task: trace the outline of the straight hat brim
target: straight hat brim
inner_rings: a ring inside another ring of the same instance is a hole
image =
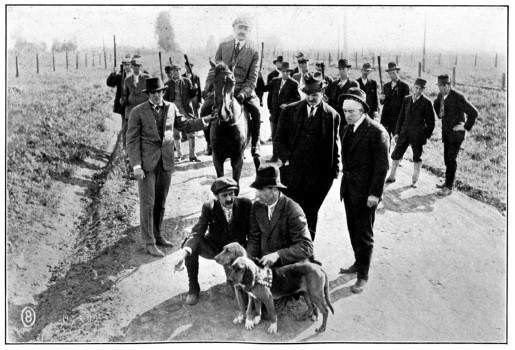
[[[327,87],[327,84],[325,80],[323,80],[320,87],[315,89],[306,89],[306,87],[303,87],[301,90],[303,93],[307,95],[322,91],[324,89]]]
[[[400,68],[393,68],[391,69],[387,69],[384,71],[388,72],[396,70],[396,71],[400,71]]]
[[[281,183],[271,184],[266,182],[260,181],[256,181],[251,184],[250,185],[251,188],[260,189],[264,188],[265,187],[270,187],[283,188],[287,188],[286,186]]]
[[[154,89],[150,90],[144,89],[142,91],[143,93],[150,92],[159,91],[167,89],[166,85],[165,87]]]

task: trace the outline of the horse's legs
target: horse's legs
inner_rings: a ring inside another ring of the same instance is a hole
[[[239,154],[241,155],[231,158],[231,164],[233,172],[233,178],[239,185],[239,179],[241,175],[243,164],[244,163],[243,158],[243,154]]]
[[[212,160],[213,158],[213,162],[217,175],[217,177],[221,177],[224,176],[224,162],[222,161],[213,153]]]

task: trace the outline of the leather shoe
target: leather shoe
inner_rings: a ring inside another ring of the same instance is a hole
[[[362,293],[367,282],[367,280],[361,279],[358,278],[357,282],[351,288],[351,292],[355,294],[357,294]]]
[[[186,303],[188,305],[194,305],[198,303],[199,295],[197,294],[188,294],[186,298],[185,304]]]
[[[207,147],[205,153],[206,156],[211,156],[212,154],[212,149],[211,145],[207,145]]]
[[[163,257],[166,255],[161,251],[154,245],[153,244],[149,244],[147,245],[146,245],[145,249],[148,254],[156,256]]]
[[[447,196],[451,194],[452,194],[452,190],[446,187],[444,187],[444,188],[436,194],[441,197]]]
[[[355,265],[354,264],[347,268],[341,268],[339,273],[342,274],[348,274],[357,273],[357,269]]]
[[[189,160],[191,162],[201,162],[201,160],[199,160],[195,155],[194,157],[190,157]]]
[[[438,184],[435,186],[436,188],[443,189],[445,186],[446,188],[445,183],[446,182],[439,184]]]
[[[386,183],[393,183],[397,180],[394,178],[390,178],[390,177],[386,179]]]
[[[172,247],[174,246],[172,242],[169,241],[162,237],[158,237],[160,238],[156,238],[156,245],[159,246],[168,247]]]

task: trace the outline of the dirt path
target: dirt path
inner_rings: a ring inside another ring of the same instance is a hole
[[[107,287],[91,292],[89,297],[77,303],[60,318],[43,329],[38,341],[125,342],[175,341],[323,342],[328,341],[391,342],[506,342],[506,219],[496,209],[456,192],[444,199],[437,198],[435,186],[441,180],[423,170],[418,190],[409,187],[412,169],[411,163],[406,161],[399,171],[397,182],[388,187],[377,214],[375,228],[375,248],[369,282],[363,294],[352,295],[350,275],[338,275],[339,268],[350,265],[353,261],[346,225],[343,204],[339,200],[339,179],[335,182],[320,212],[319,231],[315,245],[316,253],[329,277],[331,298],[336,315],[330,315],[327,332],[318,335],[313,331],[320,322],[296,321],[294,317],[304,310],[304,302],[289,303],[279,318],[279,329],[276,335],[266,334],[268,320],[249,332],[241,325],[231,324],[236,311],[235,303],[224,294],[225,276],[222,267],[213,262],[201,259],[199,280],[202,290],[199,304],[191,307],[184,304],[187,291],[187,271],[173,273],[169,258],[189,232],[200,214],[201,204],[210,197],[209,187],[216,176],[211,160],[203,155],[201,164],[184,163],[177,166],[168,199],[164,226],[168,236],[177,246],[166,250],[167,257],[159,259],[144,254],[139,237],[139,216],[136,208],[126,237],[95,264],[110,264],[110,277],[101,283]],[[255,177],[249,151],[241,178],[242,196],[254,199],[254,191],[248,187]],[[272,153],[269,142],[263,149],[267,159]],[[137,195],[135,182],[129,193]],[[200,140],[198,150],[204,149],[204,142]]]

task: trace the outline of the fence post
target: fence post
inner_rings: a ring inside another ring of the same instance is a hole
[[[458,62],[458,55],[456,54],[455,62],[455,66],[457,66]]]
[[[476,68],[477,64],[477,54],[476,52],[475,57],[474,65]]]
[[[502,90],[505,90],[506,84],[505,86],[506,82],[506,73],[503,73],[502,76],[501,86]]]
[[[53,70],[55,73],[55,53],[52,49],[52,58]]]
[[[426,59],[425,55],[423,55],[422,60],[422,72],[426,73],[425,72]]]
[[[36,62],[37,70],[37,74],[39,74],[39,57],[37,53],[36,56]]]
[[[498,58],[498,54],[496,54],[495,59],[495,68],[497,68]]]
[[[439,55],[438,64],[440,67],[441,63],[441,53]]]
[[[399,57],[400,56],[396,55],[396,65],[400,64],[398,63],[399,61]]]
[[[329,51],[328,60],[328,66],[330,66],[331,62],[331,54]]]
[[[67,49],[66,51],[66,68],[68,71],[69,66],[68,53]]]
[[[96,55],[92,54],[92,67],[95,67],[95,56]]]
[[[79,60],[79,55],[77,51],[76,54],[76,68],[78,71],[79,67],[79,63],[78,58]]]
[[[359,53],[355,52],[355,65],[357,68],[358,64],[358,54]]]
[[[453,72],[452,83],[453,87],[455,87],[456,81],[456,66],[453,67]]]
[[[85,53],[85,66],[87,69],[87,53]]]
[[[98,59],[99,57],[98,65],[101,66],[101,54],[99,53]]]
[[[418,77],[421,77],[422,69],[422,64],[420,61],[418,64]]]
[[[319,61],[320,54],[321,53],[317,52],[317,61]]]
[[[16,77],[19,77],[18,61],[18,56],[16,54],[15,58],[16,66]]]
[[[107,68],[107,62],[106,55],[106,51],[104,51],[104,64],[106,70]]]

